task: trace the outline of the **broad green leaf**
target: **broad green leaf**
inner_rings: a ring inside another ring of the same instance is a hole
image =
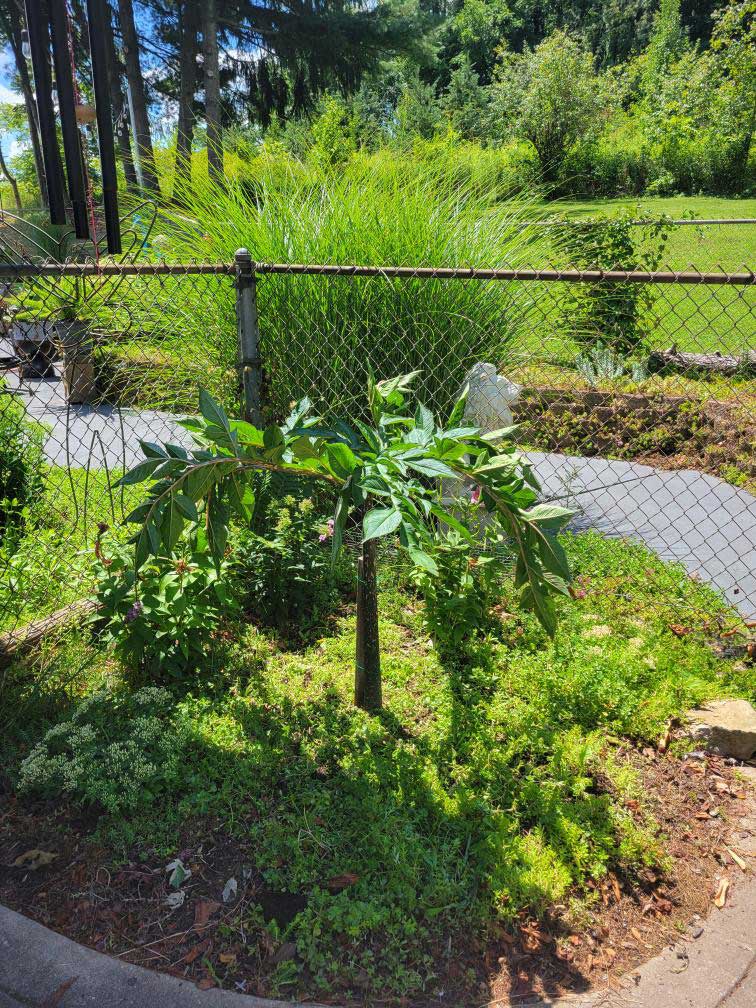
[[[480,435],[481,440],[492,443],[510,438],[521,426],[521,424],[515,424]]]
[[[540,524],[544,524],[556,522],[561,526],[568,519],[574,515],[574,511],[570,509],[554,504],[548,503],[534,505],[527,513],[527,518],[531,521]]]
[[[412,459],[407,462],[408,466],[423,475],[439,478],[443,477],[458,478],[458,474],[445,463],[438,459],[432,458],[427,458],[423,459]]]
[[[184,523],[184,518],[176,502],[174,494],[170,494],[163,510],[161,525],[161,536],[162,542],[167,552],[171,553],[181,533]]]
[[[387,398],[395,392],[408,390],[413,381],[421,374],[421,371],[415,371],[389,379],[386,379],[377,383],[376,389],[383,398]]]
[[[434,576],[438,576],[439,572],[435,560],[426,552],[409,546],[408,551],[410,558],[415,565],[427,571]]]
[[[228,419],[226,413],[210,394],[204,389],[200,389],[199,398],[200,411],[202,415],[210,424],[214,424],[229,433],[230,431]]]
[[[230,427],[232,431],[236,433],[239,442],[242,446],[263,447],[263,431],[246,421],[237,420],[230,422]]]
[[[167,454],[166,449],[155,443],[143,440],[139,440],[139,444],[145,457],[149,459],[164,459],[168,457]]]
[[[401,512],[396,508],[387,508],[373,509],[364,516],[363,523],[363,542],[388,535],[396,531],[402,521]]]
[[[183,516],[190,521],[194,522],[198,521],[199,517],[195,503],[187,496],[180,492],[175,492],[174,497],[175,505]]]
[[[149,459],[140,463],[126,473],[114,484],[116,487],[121,486],[135,485],[148,479],[152,476],[156,468],[164,462],[165,456]]]
[[[351,476],[357,465],[357,459],[351,449],[344,443],[331,444],[326,446],[326,452],[329,466],[334,474],[341,479],[346,480]]]
[[[432,412],[422,403],[418,403],[416,408],[415,419],[416,426],[422,430],[426,435],[430,436],[435,429],[435,423]]]
[[[266,451],[272,451],[281,446],[285,443],[284,435],[281,429],[274,425],[270,425],[265,430],[263,436],[263,443]]]

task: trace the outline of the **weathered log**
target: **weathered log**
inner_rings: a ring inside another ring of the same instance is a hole
[[[74,602],[41,619],[32,622],[13,631],[0,635],[0,668],[5,667],[23,654],[37,647],[48,634],[77,620],[82,620],[97,609],[97,603],[89,599],[82,599]]]
[[[657,370],[663,368],[673,368],[680,371],[695,370],[700,370],[723,374],[734,374],[739,372],[756,370],[756,352],[748,351],[739,356],[725,355],[718,353],[707,354],[678,351],[675,345],[667,350],[660,350],[652,351],[649,358],[649,363],[652,370]]]

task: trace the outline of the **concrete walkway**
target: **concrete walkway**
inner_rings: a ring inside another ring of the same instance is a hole
[[[656,552],[663,560],[679,560],[688,571],[715,586],[745,619],[756,618],[756,497],[715,477],[692,470],[670,471],[630,462],[535,452],[528,453],[547,499],[557,499],[576,510],[575,528],[593,528],[610,537],[635,539]],[[61,380],[19,382],[9,375],[9,384],[16,380],[18,391],[30,414],[49,429],[44,451],[49,462],[62,467],[104,469],[111,472],[134,466],[142,457],[139,440],[170,441],[192,448],[192,438],[178,423],[178,417],[161,411],[66,405]]]
[[[0,1008],[152,1008],[283,1008],[289,1004],[216,989],[201,992],[194,984],[134,966],[83,947],[7,909],[0,907]],[[682,940],[626,978],[622,992],[608,989],[588,995],[541,1001],[516,1000],[515,1005],[556,1005],[560,1008],[753,1008],[756,1003],[756,881],[753,877],[735,888],[731,903],[724,911],[713,910],[698,940]],[[506,1008],[506,1002],[497,1002],[498,1008]],[[308,1001],[309,1008],[319,1008]]]

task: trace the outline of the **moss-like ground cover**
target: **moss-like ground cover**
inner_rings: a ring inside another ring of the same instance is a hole
[[[640,548],[590,534],[564,537],[578,576],[574,599],[563,602],[558,637],[550,642],[531,617],[518,615],[504,588],[499,613],[502,628],[463,664],[442,666],[423,626],[423,606],[392,571],[384,573],[381,597],[385,712],[373,718],[351,705],[355,624],[347,605],[318,643],[294,651],[253,625],[230,626],[219,636],[201,677],[171,692],[132,691],[107,655],[79,634],[48,650],[38,664],[17,669],[5,688],[13,716],[4,747],[10,782],[34,801],[37,795],[91,804],[100,859],[111,865],[184,859],[201,865],[202,851],[222,838],[244,853],[229,869],[246,895],[239,912],[246,945],[225,962],[224,984],[251,970],[262,993],[320,995],[333,990],[391,998],[432,992],[439,983],[438,950],[512,923],[524,909],[539,915],[561,903],[578,910],[589,885],[612,869],[630,877],[652,864],[663,870],[666,852],[636,775],[626,758],[627,742],[654,743],[687,706],[715,695],[753,695],[756,682],[748,666],[716,657],[708,642],[733,619],[713,592]],[[173,928],[160,895],[148,911]],[[65,727],[82,698],[87,706]],[[290,956],[270,954],[290,942]],[[186,912],[195,913],[190,884]]]

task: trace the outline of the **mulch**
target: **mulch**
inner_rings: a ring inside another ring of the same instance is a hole
[[[120,862],[90,838],[98,815],[77,813],[62,803],[19,801],[9,790],[0,796],[0,902],[93,949],[194,982],[201,989],[218,987],[272,997],[269,978],[278,965],[297,958],[294,943],[275,940],[260,924],[275,918],[282,930],[306,904],[307,895],[271,892],[252,866],[254,851],[225,833],[223,823],[205,820],[185,825],[183,847],[176,855],[191,874],[179,888],[187,894],[181,904],[170,908],[165,902],[178,891],[170,886],[165,859],[136,853]],[[633,989],[633,970],[674,941],[695,941],[718,897],[726,903],[751,865],[750,854],[739,853],[731,837],[751,798],[726,761],[716,756],[683,760],[652,748],[628,749],[623,755],[642,775],[644,797],[661,828],[670,863],[666,871],[646,869],[629,878],[612,873],[593,885],[592,899],[576,920],[563,904],[542,920],[522,915],[512,927],[494,927],[488,935],[459,935],[437,950],[438,980],[425,998],[394,1000],[401,1006],[480,1005],[511,997],[518,1001],[537,994],[561,995],[593,988]],[[298,988],[288,987],[280,996],[309,996],[328,1004],[363,1003],[359,990],[334,990],[330,997],[308,989],[306,971]],[[349,888],[354,879],[345,875],[328,881],[333,891]],[[628,811],[639,812],[638,803],[629,802]],[[390,1004],[389,999],[372,999],[371,1004]]]

